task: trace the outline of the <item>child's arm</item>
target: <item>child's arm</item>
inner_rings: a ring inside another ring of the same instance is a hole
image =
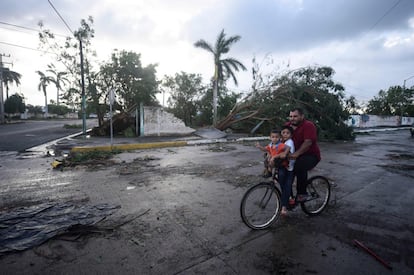
[[[290,147],[289,146],[285,144],[284,151],[276,155],[275,157],[283,159],[287,157],[290,151]]]
[[[258,148],[262,151],[264,152],[268,152],[268,151],[267,147],[265,147],[261,146],[257,141],[256,145],[256,148]]]

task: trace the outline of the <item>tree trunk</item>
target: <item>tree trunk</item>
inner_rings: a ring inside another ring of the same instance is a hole
[[[48,109],[47,100],[47,96],[46,89],[44,89],[45,103],[45,117],[48,118]]]

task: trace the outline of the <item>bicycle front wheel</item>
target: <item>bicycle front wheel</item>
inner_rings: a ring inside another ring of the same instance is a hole
[[[330,198],[330,192],[331,194],[330,185],[328,179],[322,176],[315,176],[308,179],[307,190],[308,193],[311,197],[306,201],[301,203],[301,207],[303,211],[307,214],[312,216],[320,214],[324,210],[328,203]]]
[[[240,209],[241,217],[244,223],[249,227],[256,230],[261,229],[265,229],[271,226],[277,219],[280,212],[281,205],[280,192],[274,185],[272,182],[262,182],[255,185],[248,189],[244,195],[241,202]]]

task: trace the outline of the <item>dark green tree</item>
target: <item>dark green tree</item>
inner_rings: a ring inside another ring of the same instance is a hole
[[[2,68],[2,70],[0,70],[1,73],[2,71],[2,80],[6,88],[6,100],[9,96],[9,86],[10,84],[14,84],[17,86],[21,85],[20,84],[21,74],[18,73],[7,68]]]
[[[140,103],[147,105],[159,105],[155,95],[159,92],[158,87],[158,82],[156,78],[156,65],[153,64],[143,67],[141,61],[141,55],[134,52],[121,50],[123,51],[113,51],[110,61],[102,65],[100,71],[102,88],[108,90],[114,88],[118,102],[122,109],[126,111]]]
[[[48,112],[51,114],[55,114],[61,116],[65,115],[71,111],[67,106],[63,105],[52,104],[48,104]]]
[[[399,116],[409,116],[413,114],[411,112],[413,103],[412,103],[411,99],[414,95],[413,89],[405,89],[400,86],[392,86],[386,91],[380,89],[379,94],[369,101],[367,106],[366,113],[374,115]]]
[[[310,120],[314,121],[318,128],[320,137],[328,139],[347,139],[352,138],[352,129],[343,122],[349,118],[349,113],[344,107],[344,90],[343,86],[333,80],[334,70],[329,67],[321,67],[307,67],[294,70],[278,75],[271,77],[256,76],[256,79],[261,79],[260,85],[255,85],[252,92],[234,107],[225,119],[219,124],[221,129],[224,129],[235,123],[242,124],[244,128],[251,129],[258,125],[262,125],[260,128],[262,134],[267,135],[271,129],[278,128],[286,122],[290,110],[295,107],[300,107],[305,110],[306,116]]]
[[[205,93],[203,93],[200,99],[197,103],[197,108],[196,125],[201,126],[211,125],[213,120],[213,112],[212,103],[213,91],[210,87]],[[231,91],[227,89],[225,85],[220,86],[220,94],[218,100],[218,113],[220,117],[226,117],[232,110],[237,103],[241,96],[241,95]],[[223,130],[228,127],[221,128],[221,120],[216,126],[218,129]]]
[[[26,107],[29,113],[34,114],[35,116],[39,115],[43,113],[42,107],[40,106],[34,106],[29,104],[27,105],[26,106]]]
[[[162,86],[170,92],[170,96],[168,100],[168,104],[169,108],[174,115],[179,118],[183,120],[186,125],[192,126],[194,121],[193,120],[197,114],[197,101],[200,95],[204,93],[205,89],[206,89],[202,83],[202,78],[200,75],[192,74],[188,74],[184,72],[176,73],[174,77],[169,76],[165,76],[162,82]]]
[[[4,108],[6,113],[11,114],[23,113],[25,112],[25,108],[24,97],[21,95],[18,94],[14,94],[7,98],[4,104]]]
[[[58,106],[59,104],[60,94],[60,90],[62,90],[62,84],[68,83],[70,81],[64,76],[67,75],[67,72],[61,72],[57,70],[53,64],[49,64],[48,67],[47,72],[51,73],[52,75],[51,77],[50,75],[51,81],[51,82],[55,84],[57,92],[56,103]]]
[[[241,62],[236,59],[231,57],[223,58],[222,56],[230,51],[230,47],[241,39],[241,36],[237,35],[226,38],[226,35],[223,29],[218,36],[214,46],[206,41],[201,39],[195,42],[194,46],[204,49],[211,53],[213,55],[214,63],[213,90],[213,125],[216,126],[217,122],[217,103],[219,91],[220,82],[225,82],[228,78],[232,78],[236,86],[238,83],[237,79],[235,76],[235,71],[246,70],[246,68]]]
[[[38,74],[40,79],[39,82],[38,86],[38,90],[43,92],[45,99],[45,115],[47,118],[48,114],[48,110],[47,93],[47,86],[52,82],[52,78],[44,73],[40,71],[36,71]]]

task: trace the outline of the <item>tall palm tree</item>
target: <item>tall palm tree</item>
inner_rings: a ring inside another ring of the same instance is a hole
[[[19,87],[20,83],[21,74],[18,73],[14,71],[12,71],[6,68],[3,68],[2,73],[2,80],[6,88],[6,99],[8,99],[9,95],[9,84],[12,84],[15,83],[17,87],[18,85]]]
[[[246,68],[241,62],[236,59],[231,57],[222,59],[222,55],[223,55],[229,52],[231,45],[237,42],[241,39],[241,36],[237,35],[226,38],[226,34],[225,34],[223,29],[218,36],[216,41],[214,47],[209,43],[202,39],[201,39],[194,43],[194,46],[204,49],[208,51],[213,54],[215,67],[214,71],[213,86],[213,125],[215,126],[217,123],[217,97],[218,93],[219,83],[228,79],[228,78],[232,78],[236,87],[238,84],[237,79],[235,76],[234,71],[239,71],[239,69],[246,70]]]
[[[55,84],[57,91],[57,97],[56,104],[59,105],[59,93],[62,87],[61,84],[64,84],[70,81],[64,76],[68,73],[66,72],[58,72],[53,65],[48,65],[49,69],[46,71],[53,74],[54,75],[50,77],[50,81]]]
[[[39,71],[35,71],[39,74],[40,80],[40,81],[38,85],[38,89],[39,91],[43,91],[45,98],[45,116],[48,117],[48,113],[47,98],[47,94],[46,89],[50,82],[52,82],[52,78],[51,77],[46,75],[43,72]]]

